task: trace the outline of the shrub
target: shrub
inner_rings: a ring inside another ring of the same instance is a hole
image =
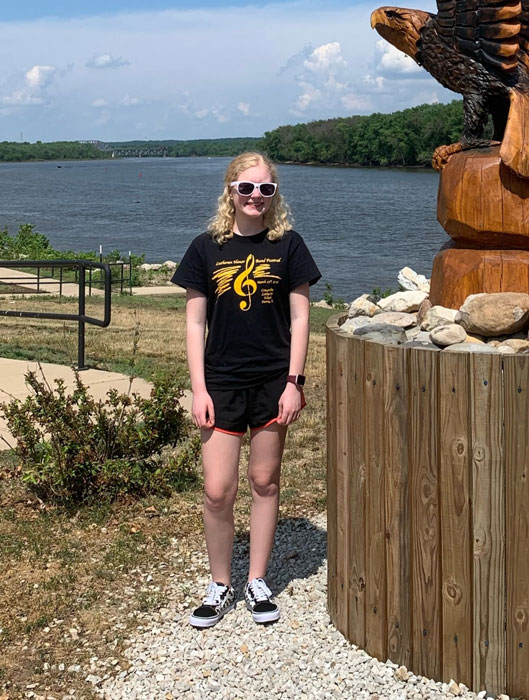
[[[41,381],[34,372],[28,372],[25,378],[32,392],[24,401],[14,399],[0,406],[13,436],[17,441],[16,452],[21,461],[21,475],[24,482],[42,498],[66,504],[77,503],[100,497],[111,499],[123,493],[142,495],[148,492],[167,492],[174,488],[181,490],[195,485],[198,480],[196,468],[200,446],[198,436],[190,437],[190,424],[179,401],[183,392],[174,379],[167,376],[156,378],[149,398],[145,399],[136,394],[129,395],[109,389],[105,401],[93,399],[76,371],[74,390],[67,392],[64,381],[59,379],[52,388],[43,376]]]

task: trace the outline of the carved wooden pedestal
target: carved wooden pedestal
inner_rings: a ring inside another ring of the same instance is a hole
[[[461,245],[466,247],[491,248],[529,249],[529,181],[517,177],[501,163],[499,156],[499,147],[463,151],[451,156],[442,173],[439,189],[437,214],[440,224],[449,235]]]
[[[441,251],[434,259],[431,281],[430,300],[432,304],[457,309],[462,305],[468,295],[484,292],[490,293],[499,292],[522,292],[529,293],[529,250],[493,250],[463,249],[452,247]]]
[[[452,156],[442,172],[439,190],[437,215],[440,223],[454,241],[454,245],[441,251],[434,260],[431,284],[431,303],[458,309],[469,294],[511,291],[529,293],[529,180],[520,179],[500,161],[499,147],[463,151]]]

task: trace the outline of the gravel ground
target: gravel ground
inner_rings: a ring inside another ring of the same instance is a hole
[[[174,605],[156,614],[135,632],[125,651],[130,667],[113,675],[97,676],[97,665],[87,678],[104,700],[170,700],[178,698],[267,698],[291,698],[313,700],[321,698],[343,698],[358,700],[439,700],[457,695],[463,698],[485,697],[485,693],[475,694],[455,684],[450,687],[413,674],[389,662],[379,662],[348,642],[330,623],[326,608],[326,541],[325,514],[307,519],[284,519],[279,524],[274,552],[269,570],[268,583],[276,593],[282,616],[278,623],[258,626],[254,623],[241,597],[248,564],[248,544],[244,541],[236,541],[234,556],[234,586],[238,594],[238,606],[211,629],[200,631],[188,625],[188,613],[200,600],[208,583],[206,559],[204,553],[196,554],[186,573],[189,578],[187,596],[181,580],[173,579],[175,588]]]

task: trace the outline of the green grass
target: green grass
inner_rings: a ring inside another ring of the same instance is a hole
[[[310,311],[310,332],[312,333],[325,334],[325,325],[327,321],[331,316],[342,313],[347,313],[336,309],[329,309],[311,306]]]

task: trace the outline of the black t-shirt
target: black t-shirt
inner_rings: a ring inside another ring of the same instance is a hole
[[[301,236],[293,230],[286,232],[280,240],[270,241],[265,230],[252,236],[235,235],[221,246],[206,232],[193,240],[171,280],[175,284],[202,292],[207,298],[207,316],[208,332],[205,351],[205,379],[208,388],[249,387],[275,377],[288,370],[290,354],[290,318],[289,293],[304,283],[315,284],[321,275]]]

